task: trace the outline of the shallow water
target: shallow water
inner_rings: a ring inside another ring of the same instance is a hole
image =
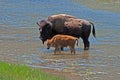
[[[0,3],[0,60],[2,61],[6,61],[24,64],[26,64],[33,67],[40,68],[47,68],[59,70],[66,72],[70,72],[74,73],[79,76],[80,74],[86,80],[119,80],[120,72],[120,19],[120,13],[109,12],[100,10],[96,10],[90,9],[82,5],[75,3],[70,0],[44,0],[46,1],[40,0],[1,0]],[[39,32],[38,27],[36,24],[37,21],[42,19],[46,19],[49,15],[56,14],[58,13],[64,13],[69,14],[75,16],[79,18],[83,18],[94,22],[96,30],[97,38],[97,39],[93,38],[92,34],[90,37],[91,46],[89,51],[84,52],[83,47],[83,43],[80,38],[79,40],[79,44],[78,48],[76,45],[76,51],[77,51],[76,55],[71,55],[68,48],[65,48],[65,50],[62,54],[54,55],[53,54],[54,49],[47,50],[45,45],[42,45],[42,43],[39,39]]]
[[[72,0],[78,3],[83,4],[93,9],[106,10],[106,11],[115,12],[120,12],[120,0],[88,0],[90,1],[86,0]],[[88,5],[88,3],[89,3],[89,4]],[[97,4],[97,5],[96,6],[96,4]]]

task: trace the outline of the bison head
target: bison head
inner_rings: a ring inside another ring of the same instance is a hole
[[[42,41],[44,45],[44,42],[48,39],[52,38],[55,34],[53,30],[52,31],[52,27],[51,23],[44,20],[40,21],[40,23],[37,23],[39,27],[40,35],[39,39],[40,38]]]

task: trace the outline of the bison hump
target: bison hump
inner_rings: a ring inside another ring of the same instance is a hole
[[[72,27],[70,28],[74,27],[73,28],[77,27],[81,27],[83,22],[81,21],[83,20],[77,19],[72,19],[70,20],[65,22],[64,25],[67,27]]]

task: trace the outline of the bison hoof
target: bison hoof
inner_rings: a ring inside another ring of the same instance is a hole
[[[48,47],[47,49],[49,49]]]
[[[84,48],[84,50],[89,50],[89,47],[85,47],[87,48]]]
[[[65,48],[61,47],[61,51],[64,51],[64,49]]]

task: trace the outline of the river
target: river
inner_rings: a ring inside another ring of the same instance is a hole
[[[119,80],[120,76],[120,13],[110,12],[101,10],[97,10],[91,9],[85,6],[78,3],[76,3],[71,0],[0,0],[0,61],[4,61],[16,63],[25,64],[32,67],[41,68],[54,69],[60,71],[73,73],[84,78],[84,80]],[[89,39],[91,44],[90,50],[88,51],[84,51],[83,48],[83,43],[81,39],[79,39],[79,44],[78,48],[76,45],[76,51],[77,51],[76,55],[71,55],[68,48],[65,48],[65,52],[61,55],[53,55],[53,47],[49,50],[47,50],[45,44],[44,46],[39,38],[39,32],[38,27],[35,23],[40,20],[45,19],[50,15],[56,14],[60,14],[58,13],[63,13],[71,15],[94,22],[96,31],[96,35],[97,37],[96,39],[91,35]]]

